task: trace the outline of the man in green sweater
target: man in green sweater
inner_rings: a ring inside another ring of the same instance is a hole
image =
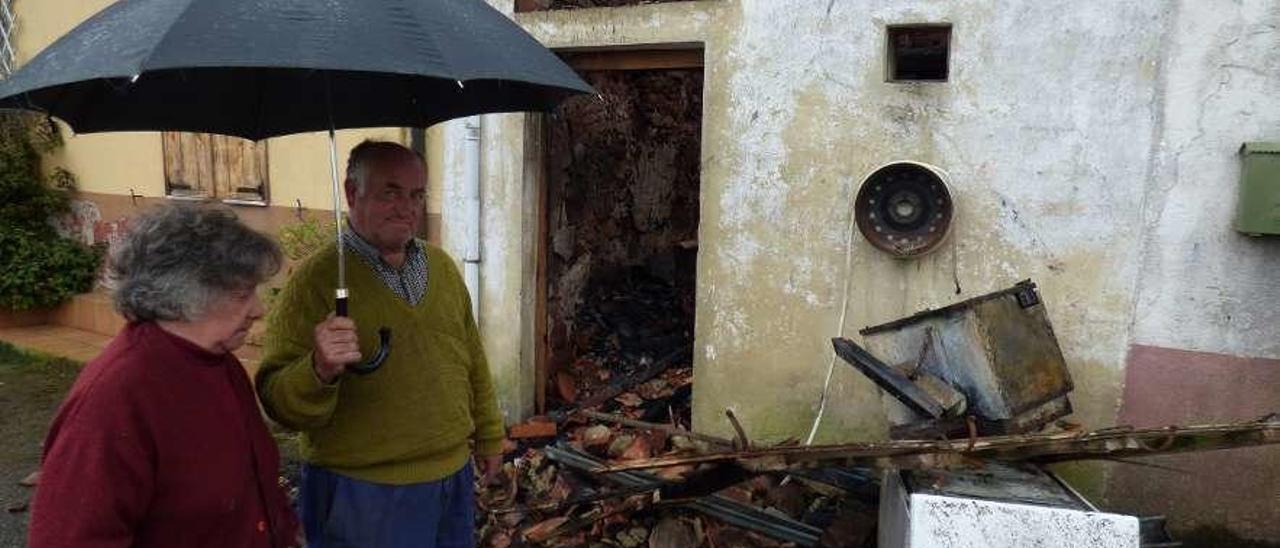
[[[504,428],[466,288],[453,261],[445,252],[414,237],[421,221],[426,177],[422,159],[411,150],[390,142],[365,141],[351,151],[344,189],[350,208],[348,225],[343,235],[350,298],[349,318],[332,315],[337,263],[336,243],[328,245],[296,268],[268,318],[264,357],[257,378],[257,389],[267,414],[282,425],[302,432],[303,473],[300,508],[309,547],[404,547],[473,546],[474,512],[472,458],[486,479],[498,471]],[[380,369],[368,375],[346,374],[349,367],[374,353],[381,325],[392,328],[394,349]]]

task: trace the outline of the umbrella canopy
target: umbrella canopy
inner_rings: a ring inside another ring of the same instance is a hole
[[[0,107],[41,111],[65,121],[78,133],[113,131],[193,131],[237,136],[255,140],[293,133],[345,128],[391,126],[425,127],[444,120],[480,113],[549,110],[567,96],[593,91],[572,70],[501,13],[479,0],[119,0],[69,32],[0,84]]]
[[[334,129],[387,126],[425,127],[444,120],[480,113],[549,110],[567,96],[593,91],[572,70],[503,15],[481,0],[120,0],[70,31],[0,84],[0,107],[36,110],[64,120],[78,133],[114,131],[193,131],[237,136],[255,140],[294,133],[328,130],[336,236],[341,240],[341,205]],[[380,346],[371,360],[351,369],[366,374],[380,368],[390,349],[391,332],[384,327],[379,332]],[[347,315],[344,248],[339,242],[335,312]]]

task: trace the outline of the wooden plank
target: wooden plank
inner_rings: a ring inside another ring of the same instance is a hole
[[[265,143],[258,143],[235,137],[217,135],[211,136],[213,148],[214,176],[213,186],[217,197],[225,199],[259,200],[266,201],[266,150]]]
[[[223,146],[226,150],[228,181],[227,193],[222,196],[229,197],[241,197],[245,192],[241,189],[252,188],[256,189],[257,185],[256,169],[253,165],[255,158],[252,149],[253,143],[242,139],[224,138]],[[252,194],[257,195],[256,190]]]
[[[573,52],[562,53],[561,57],[575,70],[586,71],[613,70],[661,70],[702,68],[704,64],[704,49],[668,49],[666,50],[624,50]]]
[[[213,168],[214,164],[212,140],[210,134],[200,133],[185,133],[183,150],[185,165],[190,167],[185,175],[193,179],[192,187],[196,187],[207,195],[213,196],[216,190],[212,185],[214,180]]]
[[[170,194],[175,187],[186,185],[182,178],[183,170],[183,163],[181,136],[180,132],[162,132],[162,152],[164,160],[164,166],[166,193]]]
[[[535,409],[538,414],[546,414],[546,392],[550,373],[548,363],[550,357],[548,323],[548,287],[547,266],[549,249],[548,192],[547,166],[549,162],[546,145],[549,138],[549,131],[544,115],[527,116],[526,133],[527,161],[535,162],[536,194],[535,216],[537,225],[534,257],[535,265],[534,339],[535,343]]]
[[[183,132],[177,132],[175,160],[174,181],[175,195],[195,195],[202,191],[201,182],[199,178],[198,158],[199,152],[197,143],[190,134]]]
[[[268,145],[266,140],[256,142],[252,143],[253,170],[255,184],[259,189],[260,199],[264,202],[269,202],[270,197],[269,182]]]
[[[213,190],[213,195],[219,198],[234,197],[235,180],[239,167],[232,165],[235,152],[235,143],[229,142],[230,137],[219,135],[210,135],[212,162],[211,168],[213,176],[210,186]]]

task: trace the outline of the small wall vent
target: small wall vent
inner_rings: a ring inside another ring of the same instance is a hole
[[[890,25],[886,30],[888,44],[887,55],[887,80],[891,82],[909,82],[913,81],[944,82],[948,80],[949,72],[951,25],[947,24],[930,24],[926,25]]]

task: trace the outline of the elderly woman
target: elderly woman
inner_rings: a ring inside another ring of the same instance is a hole
[[[35,495],[29,540],[30,547],[285,547],[295,545],[297,523],[277,482],[279,453],[261,417],[246,373],[232,352],[244,343],[250,327],[264,312],[255,288],[279,269],[283,258],[273,241],[241,224],[226,208],[169,205],[154,210],[136,219],[128,236],[111,256],[109,275],[114,284],[114,303],[129,322],[99,356],[85,366],[57,414],[45,443],[41,479]]]

